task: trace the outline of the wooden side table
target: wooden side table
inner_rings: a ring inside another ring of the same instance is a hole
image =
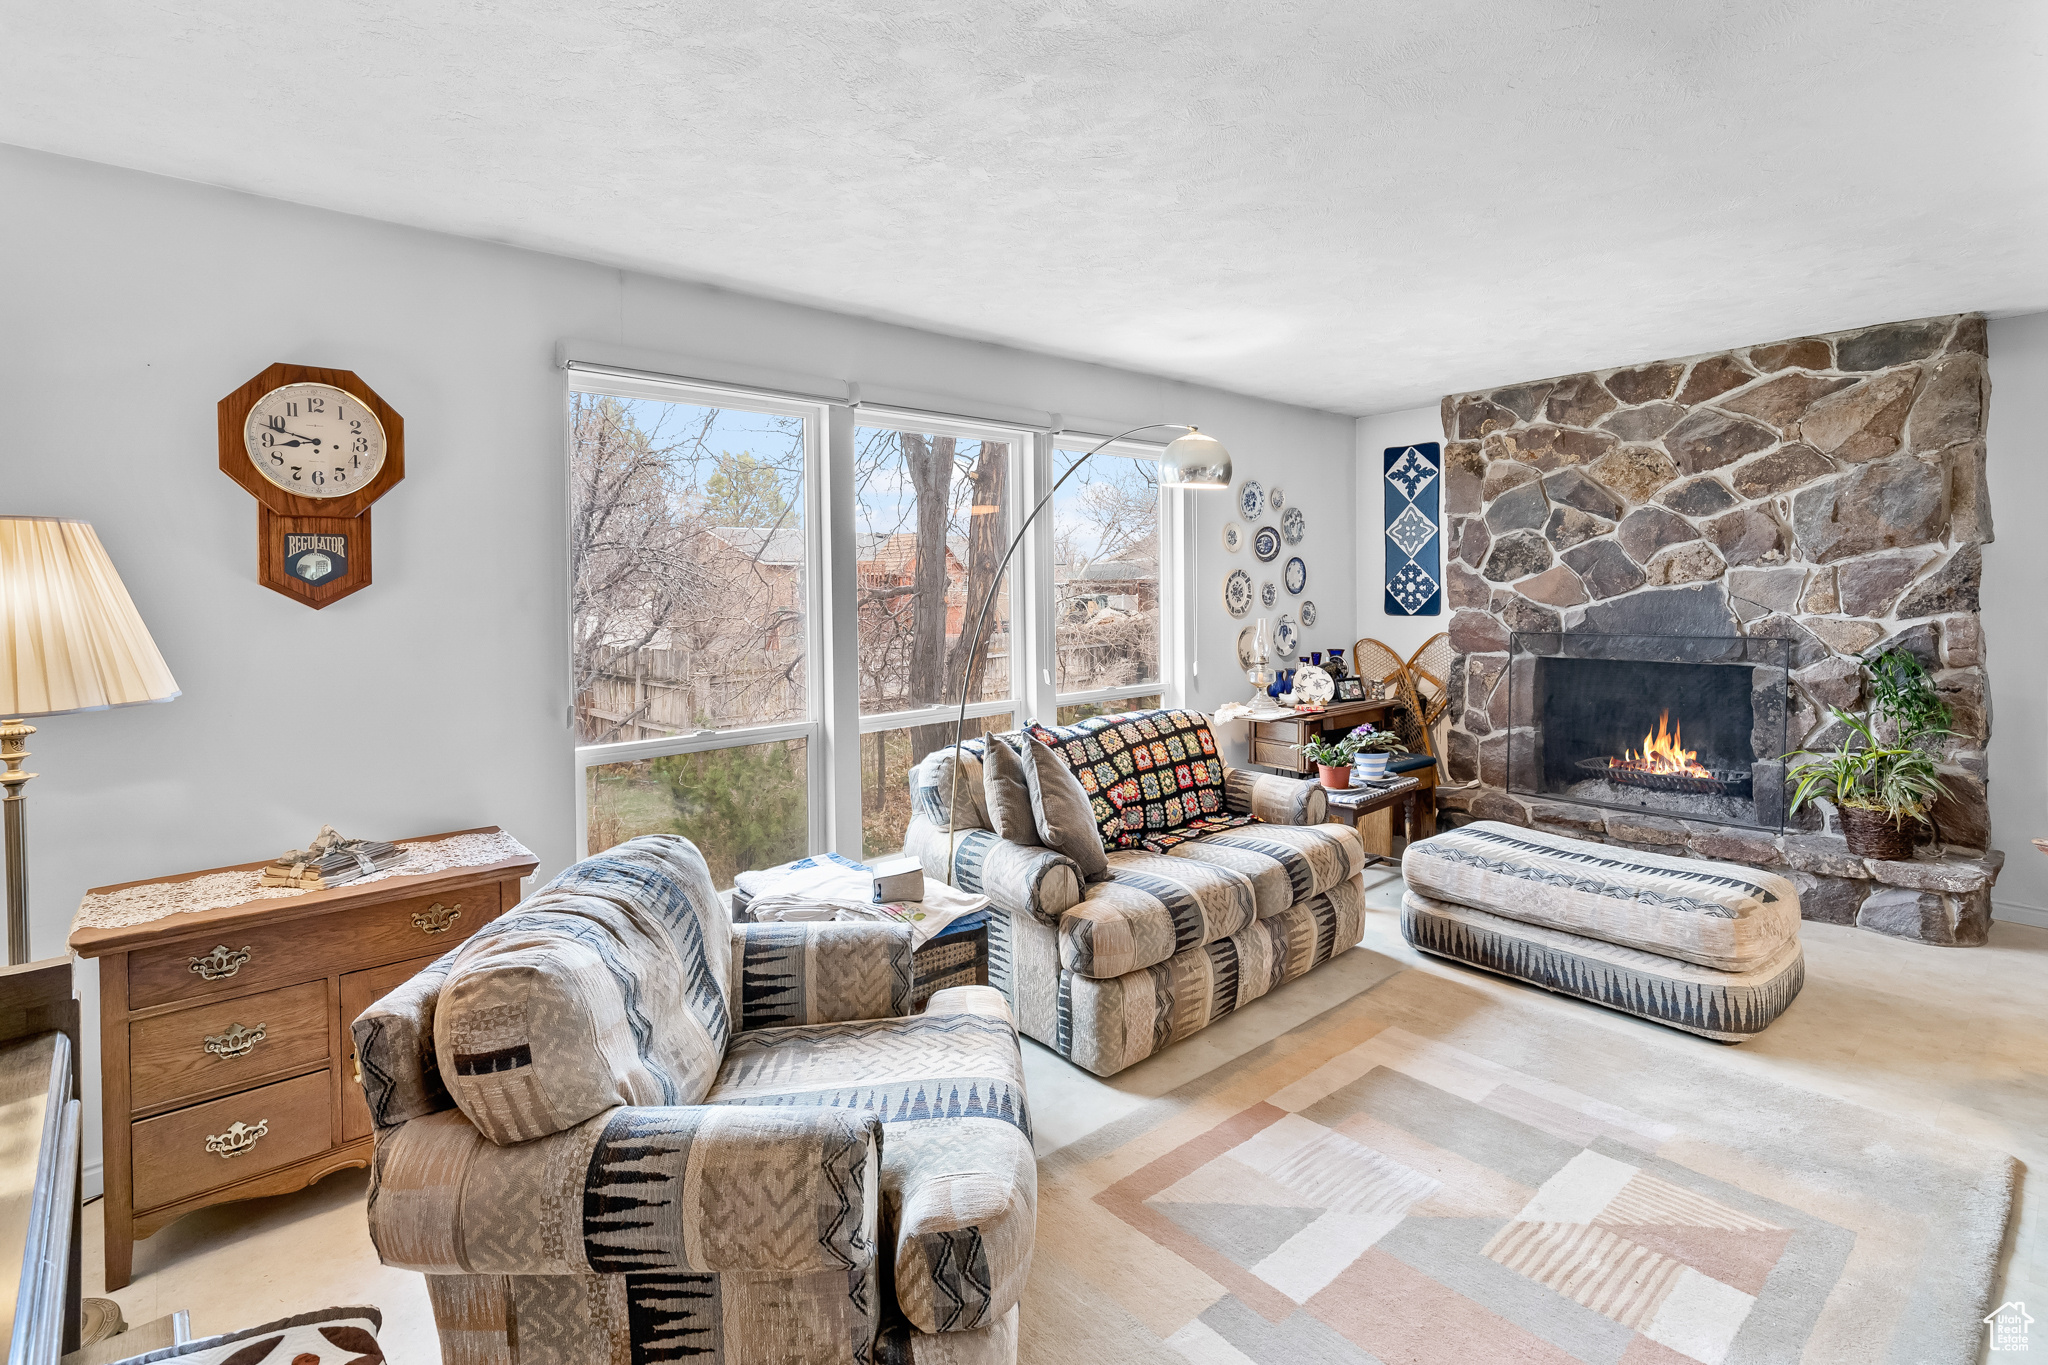
[[[1292,775],[1313,777],[1316,767],[1301,756],[1300,747],[1309,740],[1331,731],[1347,731],[1368,720],[1376,723],[1389,710],[1402,703],[1395,697],[1379,701],[1334,703],[1321,712],[1302,712],[1275,720],[1248,719],[1250,762]],[[1439,771],[1433,766],[1414,773],[1421,791],[1405,805],[1408,838],[1415,839],[1435,834],[1434,790]]]
[[[1348,824],[1358,830],[1365,845],[1368,865],[1378,863],[1399,864],[1393,853],[1392,839],[1395,819],[1399,818],[1412,830],[1411,807],[1424,797],[1423,783],[1410,776],[1375,785],[1329,792],[1327,821]]]
[[[131,1281],[133,1242],[204,1206],[295,1191],[343,1168],[368,1165],[373,1153],[372,1125],[355,1066],[349,1024],[365,1007],[519,901],[520,881],[538,865],[532,855],[162,917],[140,926],[74,929],[69,944],[78,955],[100,959],[106,1288],[119,1290]],[[264,867],[257,862],[102,888],[92,894]],[[492,827],[401,841],[415,843],[498,830]]]

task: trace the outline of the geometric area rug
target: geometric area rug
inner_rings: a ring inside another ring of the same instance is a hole
[[[1034,1270],[1022,1304],[1020,1362],[1094,1361],[1110,1365],[1423,1365],[1502,1361],[1522,1365],[1745,1365],[1749,1362],[1960,1362],[1976,1360],[2018,1168],[2010,1157],[1885,1114],[1746,1073],[1717,1055],[1723,1046],[1662,1028],[1603,1028],[1540,1001],[1506,1000],[1410,969],[1042,1160]]]

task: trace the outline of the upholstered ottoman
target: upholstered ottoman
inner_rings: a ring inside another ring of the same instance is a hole
[[[1492,822],[1480,822],[1411,844],[1404,857],[1403,933],[1416,949],[1722,1041],[1741,1041],[1768,1026],[1795,998],[1803,983],[1797,891],[1785,878],[1743,866],[1638,852]]]

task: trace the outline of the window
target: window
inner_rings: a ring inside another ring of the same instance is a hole
[[[818,421],[815,410],[732,405],[684,386],[623,380],[580,386],[570,395],[570,428],[573,717],[585,779],[586,848],[592,853],[642,833],[683,833],[700,846],[722,886],[737,872],[801,856],[811,846],[816,727],[806,664],[811,652],[811,547],[806,512]]]
[[[1061,724],[1093,715],[1157,705],[1161,691],[1162,591],[1162,490],[1159,484],[1156,449],[1111,446],[1095,454],[1058,488],[1050,512],[1054,519],[1052,564],[1054,666]],[[1065,475],[1084,456],[1089,446],[1063,447],[1054,453],[1053,478]]]
[[[1012,728],[1033,714],[1062,722],[1179,699],[1174,657],[1179,505],[1158,487],[1155,448],[1125,443],[1100,451],[1058,492],[1007,569],[1004,559],[1020,515],[1093,441],[822,398],[817,401],[570,364],[569,421],[572,706],[583,848],[594,853],[642,833],[679,833],[699,845],[720,888],[743,872],[830,849],[875,858],[898,850],[912,815],[908,779],[913,765],[951,741],[963,685],[969,737]],[[979,646],[968,647],[986,605]]]
[[[867,855],[899,849],[910,814],[907,773],[924,755],[951,742],[962,686],[966,686],[972,718],[991,723],[969,726],[968,735],[1010,727],[1014,718],[1015,654],[1008,586],[997,574],[1010,538],[1008,511],[1017,437],[965,428],[933,430],[928,423],[885,425],[871,417],[855,431],[854,462],[858,664],[862,737],[863,843]],[[967,649],[986,602],[987,620],[978,649]]]

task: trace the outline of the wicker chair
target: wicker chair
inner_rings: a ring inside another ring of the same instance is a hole
[[[1428,703],[1417,690],[1406,660],[1385,643],[1369,638],[1356,641],[1351,661],[1358,676],[1383,682],[1400,703],[1388,715],[1388,723],[1397,731],[1410,752],[1393,758],[1388,765],[1388,772],[1416,776],[1425,792],[1433,792],[1438,780],[1438,761],[1428,726]],[[1411,840],[1435,833],[1434,795],[1410,804],[1411,819],[1408,836]],[[1436,694],[1442,695],[1442,685],[1436,684]]]

